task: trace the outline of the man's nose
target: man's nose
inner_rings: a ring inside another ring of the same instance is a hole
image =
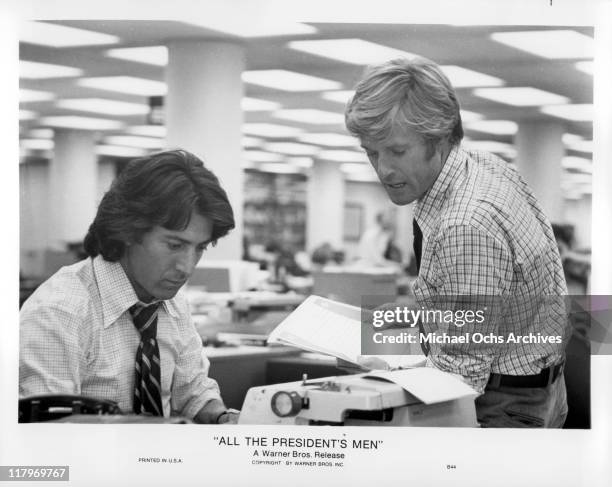
[[[185,276],[190,276],[198,260],[197,256],[197,252],[193,249],[187,249],[178,256],[175,262],[175,269],[179,272]]]
[[[381,153],[378,159],[377,171],[379,178],[384,181],[388,181],[392,178],[394,170],[393,165],[391,158],[387,157],[385,154]]]

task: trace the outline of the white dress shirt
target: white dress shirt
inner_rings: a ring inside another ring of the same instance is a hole
[[[132,321],[128,309],[139,301],[121,265],[106,261],[99,255],[61,269],[39,287],[23,305],[20,315],[20,341],[19,394],[21,398],[41,394],[74,394],[115,401],[124,412],[132,412],[135,358],[140,336]],[[178,294],[172,299],[164,301],[159,310],[157,335],[160,351],[162,400],[164,416],[176,414],[192,419],[206,403],[220,397],[217,382],[207,376],[208,360],[203,356],[201,338],[194,327],[186,300]]]

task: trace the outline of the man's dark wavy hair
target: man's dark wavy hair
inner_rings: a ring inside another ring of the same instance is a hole
[[[173,150],[154,154],[131,161],[119,175],[101,201],[95,218],[84,240],[84,249],[91,258],[100,255],[107,261],[115,262],[122,258],[127,243],[139,242],[144,234],[158,226],[173,230],[184,230],[189,224],[192,210],[212,221],[212,245],[235,227],[233,211],[226,194],[215,175],[208,169],[198,157],[184,150]]]

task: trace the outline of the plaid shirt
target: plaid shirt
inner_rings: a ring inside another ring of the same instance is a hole
[[[488,302],[496,298],[499,305],[479,331],[478,325],[465,326],[459,330],[452,326],[448,327],[451,333],[480,332],[503,335],[513,330],[516,334],[537,333],[562,336],[562,344],[542,343],[512,346],[463,344],[432,344],[428,364],[449,372],[457,373],[481,393],[491,373],[514,375],[532,375],[562,360],[564,346],[569,337],[564,301],[567,290],[561,262],[551,226],[532,193],[513,166],[488,153],[468,152],[454,146],[433,186],[415,205],[415,217],[423,233],[423,248],[420,272],[413,289],[417,302],[423,304],[446,299],[458,301],[466,300]],[[434,331],[425,321],[424,328],[425,333]]]
[[[121,265],[109,262],[99,256],[63,268],[39,287],[23,305],[20,315],[20,340],[19,393],[21,397],[43,394],[76,394],[115,401],[124,412],[132,411],[134,383],[134,363],[140,336],[132,321],[128,310],[138,299]],[[202,342],[192,322],[187,302],[178,296],[163,303],[159,310],[157,335],[160,350],[162,399],[164,417],[174,413],[192,419],[209,400],[220,399],[217,383],[207,376],[209,361],[203,356]]]

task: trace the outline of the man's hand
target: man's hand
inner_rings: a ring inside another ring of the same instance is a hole
[[[226,412],[226,413],[221,415],[219,419],[218,424],[237,424],[238,422],[240,412],[236,410],[230,409]]]
[[[390,368],[389,364],[384,360],[378,357],[370,356],[358,356],[358,363],[364,368],[368,370],[389,370]]]
[[[236,423],[238,418],[239,412],[235,410],[227,408],[223,402],[217,399],[214,399],[207,402],[203,408],[198,412],[194,418],[194,422],[202,424],[211,424]]]

